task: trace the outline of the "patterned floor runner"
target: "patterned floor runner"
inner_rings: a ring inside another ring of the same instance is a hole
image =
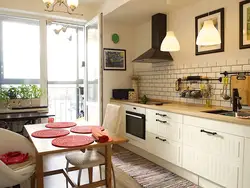
[[[112,159],[114,166],[120,169],[126,173],[134,179],[144,188],[198,188],[198,186],[187,180],[171,172],[160,166],[159,166],[152,162],[138,155],[119,146],[115,146],[113,155]]]

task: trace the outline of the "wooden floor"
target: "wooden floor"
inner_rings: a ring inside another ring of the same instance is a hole
[[[119,169],[115,168],[116,182],[116,187],[119,188],[141,188],[141,187],[135,180],[125,173]],[[45,171],[59,169],[66,166],[66,161],[64,155],[51,155],[45,158],[44,161],[44,169]],[[45,188],[66,188],[66,182],[64,176],[61,174],[57,175],[51,176],[45,177],[44,181],[45,185]],[[94,168],[93,177],[93,181],[97,181],[100,180],[99,170],[98,166]],[[82,175],[82,184],[84,184],[88,183],[88,174],[87,170],[83,170]],[[77,178],[77,172],[71,172],[70,175],[72,179],[76,182]],[[30,188],[29,182],[28,181],[21,185],[21,188]],[[102,170],[103,178],[104,176],[104,167]],[[71,188],[70,184],[68,188]]]

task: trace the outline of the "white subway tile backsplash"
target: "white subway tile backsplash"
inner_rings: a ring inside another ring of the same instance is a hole
[[[208,62],[207,65],[209,67],[217,66],[217,62],[215,61],[210,61],[212,62]]]
[[[248,58],[244,58],[237,60],[237,64],[244,65],[248,64]]]
[[[224,66],[228,63],[227,62],[226,60],[220,60],[218,61],[217,62],[217,66]]]
[[[227,65],[232,66],[232,65],[236,65],[237,64],[237,60],[235,59],[228,59],[227,61]]]
[[[221,71],[221,68],[219,67],[212,67],[212,71],[210,72],[217,73]]]
[[[202,72],[202,68],[196,68],[195,71],[195,73],[201,73]]]
[[[203,68],[203,72],[211,72],[211,68]]]
[[[201,64],[200,62],[199,67],[203,68],[208,66],[207,63],[208,62],[204,62],[202,63]]]
[[[165,63],[155,64],[152,65],[153,68],[145,71],[145,70],[136,71],[136,74],[140,76],[140,84],[139,82],[140,96],[146,94],[149,98],[178,101],[188,103],[205,104],[205,99],[195,99],[179,98],[179,92],[175,92],[175,83],[178,78],[183,78],[190,75],[195,76],[197,75],[202,76],[206,76],[210,78],[218,78],[224,76],[219,73],[226,71],[230,72],[233,71],[250,71],[250,63],[248,58],[244,59],[242,58],[238,60],[232,58],[227,60],[221,60],[190,64],[184,63],[176,64],[169,64],[171,65]],[[212,104],[217,106],[221,106],[230,107],[230,101],[224,101],[221,95],[223,87],[223,84],[218,81],[209,81],[213,89]],[[186,89],[188,85],[189,86],[194,89],[199,89],[201,85],[197,84],[188,84],[188,82],[182,82],[182,89]],[[230,92],[228,89],[228,95]]]
[[[250,71],[250,65],[243,65],[243,71]]]
[[[242,71],[242,66],[232,66],[232,70],[233,72],[236,71]]]

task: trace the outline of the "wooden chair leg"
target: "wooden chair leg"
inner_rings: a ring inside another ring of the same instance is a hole
[[[36,186],[36,181],[35,172],[31,177],[30,184],[31,182],[30,186],[31,184],[31,188],[35,188]]]
[[[94,182],[93,181],[93,167],[89,168],[88,168],[89,182],[90,183]]]
[[[116,188],[116,181],[114,169],[112,162],[111,164],[111,168],[113,176],[113,178],[114,188]]]

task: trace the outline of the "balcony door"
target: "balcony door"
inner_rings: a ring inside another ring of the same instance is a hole
[[[102,59],[103,44],[102,39],[102,13],[88,23],[85,27],[85,39],[86,45],[85,51],[86,49],[86,57],[84,86],[85,90],[85,114],[86,120],[92,123],[96,124],[100,124],[102,123],[103,95],[103,86]]]

